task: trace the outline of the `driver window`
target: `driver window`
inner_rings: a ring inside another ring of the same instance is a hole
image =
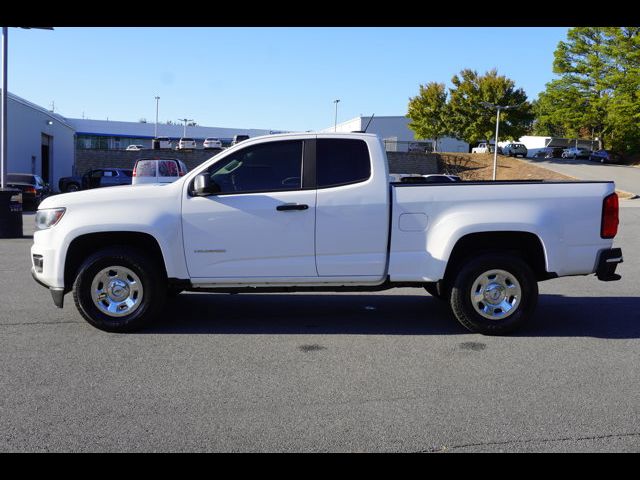
[[[293,190],[301,189],[303,141],[281,141],[279,142],[271,142],[245,148],[209,168],[208,172],[211,176],[211,180],[220,187],[220,193],[240,193]]]

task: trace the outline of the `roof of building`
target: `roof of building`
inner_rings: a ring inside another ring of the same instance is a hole
[[[47,116],[53,120],[71,129],[75,128],[71,125],[70,125],[66,118],[20,97],[8,91],[8,99],[14,101],[34,110],[38,111]],[[2,90],[0,87],[0,93]]]
[[[77,134],[118,136],[123,137],[155,138],[155,123],[131,122],[87,119],[67,118],[68,122],[75,127]],[[220,127],[186,126],[187,137],[194,138],[220,137],[225,138],[240,134],[246,134],[252,137],[274,133],[283,133],[285,132],[262,129],[253,129]],[[176,138],[182,138],[185,126],[177,124],[169,125],[159,123],[157,127],[158,136]]]

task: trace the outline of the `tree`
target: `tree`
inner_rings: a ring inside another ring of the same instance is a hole
[[[560,131],[565,136],[580,138],[600,138],[600,146],[628,152],[640,149],[640,27],[579,27],[569,30],[566,41],[560,41],[554,55],[553,71],[560,76],[546,85],[546,90],[540,94],[536,107],[536,133],[553,135]]]
[[[431,82],[426,85],[420,85],[418,96],[410,98],[408,109],[407,117],[411,119],[409,126],[415,133],[416,137],[420,139],[434,139],[434,151],[438,152],[438,139],[449,134],[447,95],[444,84],[435,82]]]
[[[494,69],[481,76],[475,71],[466,68],[452,78],[453,88],[450,89],[449,114],[449,129],[453,135],[469,143],[474,143],[492,138],[495,131],[495,110],[482,106],[482,102],[505,106],[519,106],[517,108],[500,112],[500,134],[501,138],[515,139],[527,133],[531,128],[534,116],[531,104],[527,102],[527,97],[523,89],[515,89],[515,82],[507,77],[498,75],[497,70]]]

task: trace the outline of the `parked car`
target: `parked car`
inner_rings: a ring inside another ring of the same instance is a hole
[[[620,280],[615,268],[623,261],[621,248],[612,248],[618,228],[619,205],[613,181],[531,181],[503,182],[483,181],[424,184],[388,183],[388,160],[381,137],[371,134],[302,133],[261,136],[212,157],[172,184],[80,192],[46,198],[37,212],[30,267],[34,280],[48,289],[56,306],[62,309],[65,294],[71,292],[80,315],[94,327],[118,333],[141,329],[161,314],[168,291],[217,292],[376,291],[401,287],[420,287],[448,304],[458,321],[472,332],[495,335],[513,331],[535,318],[539,282],[559,277],[596,274],[599,281]],[[553,284],[544,290],[553,293]]]
[[[48,184],[39,176],[34,174],[20,173],[8,173],[6,179],[6,186],[9,188],[19,189],[22,193],[22,197],[23,207],[27,207],[37,208],[41,201],[50,194],[50,189]]]
[[[602,163],[610,163],[615,164],[622,163],[622,157],[621,155],[610,150],[598,150],[591,153],[589,157],[590,161],[596,161]]]
[[[502,148],[502,153],[509,156],[516,157],[520,154],[524,159],[528,155],[528,151],[525,145],[520,143],[510,143],[503,147]]]
[[[139,159],[136,163],[133,172],[133,185],[148,183],[169,183],[173,182],[186,174],[189,171],[184,162],[178,159]]]
[[[571,158],[575,159],[580,158],[589,158],[592,152],[589,149],[580,147],[569,147],[562,152],[561,158]]]
[[[196,139],[184,137],[179,140],[178,144],[177,149],[181,150],[182,149],[195,149],[197,148],[197,144],[195,140]]]
[[[61,177],[58,183],[59,191],[63,193],[71,192],[88,189],[122,185],[128,185],[132,183],[132,176],[133,170],[121,168],[101,168],[89,170],[81,176]]]
[[[429,183],[449,183],[462,181],[461,177],[456,175],[444,174],[427,174],[423,175],[411,174],[390,174],[389,177],[391,182],[409,183],[418,183],[422,184]]]
[[[241,142],[246,140],[250,138],[250,136],[248,135],[235,135],[233,138],[231,145],[234,145]]]
[[[138,151],[143,150],[146,148],[142,145],[130,145],[126,147],[126,151]]]
[[[222,149],[222,141],[217,138],[206,138],[203,143],[203,145],[204,149]]]
[[[545,152],[544,158],[562,158],[562,154],[564,150],[563,148],[559,147],[548,147]]]

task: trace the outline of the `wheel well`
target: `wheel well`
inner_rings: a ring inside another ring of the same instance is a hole
[[[82,263],[89,255],[103,248],[120,246],[136,248],[144,254],[149,256],[160,265],[162,271],[166,277],[166,269],[164,259],[159,245],[156,239],[151,235],[139,232],[99,232],[80,236],[72,241],[67,252],[64,277],[65,291],[71,290],[76,274]]]
[[[445,283],[450,284],[451,276],[455,274],[468,258],[483,253],[495,252],[515,254],[524,260],[532,269],[538,281],[545,280],[556,277],[555,273],[547,272],[544,250],[541,240],[534,234],[527,232],[506,231],[504,232],[488,232],[468,234],[459,239],[451,252],[444,277]]]

